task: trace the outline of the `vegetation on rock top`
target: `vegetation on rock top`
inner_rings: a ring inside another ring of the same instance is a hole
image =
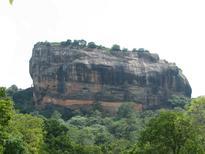
[[[40,44],[48,46],[58,46],[74,48],[80,49],[84,48],[91,49],[101,49],[109,51],[113,51],[128,52],[148,52],[150,51],[143,49],[145,48],[139,48],[137,49],[135,48],[131,50],[126,49],[128,48],[123,48],[121,49],[120,45],[116,44],[112,44],[114,45],[110,48],[105,47],[101,45],[98,45],[94,42],[88,42],[82,39],[80,40],[73,40],[73,41],[69,39],[67,41],[57,42],[51,42],[51,43],[46,41],[44,42],[39,42],[36,44]]]

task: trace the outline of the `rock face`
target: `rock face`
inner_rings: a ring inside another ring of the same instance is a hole
[[[60,44],[48,43],[38,43],[34,46],[31,59],[30,60],[30,74],[33,80],[34,89],[33,94],[36,105],[44,106],[47,104],[56,104],[71,108],[76,107],[88,106],[95,102],[100,102],[104,108],[116,108],[124,102],[134,102],[137,109],[148,108],[156,108],[169,105],[166,101],[173,95],[177,95],[191,97],[191,88],[187,80],[180,69],[175,64],[166,62],[165,60],[160,60],[158,54],[152,54],[146,51],[130,52],[115,51],[111,52],[105,49],[91,49],[87,47],[82,48],[78,47],[65,46]]]

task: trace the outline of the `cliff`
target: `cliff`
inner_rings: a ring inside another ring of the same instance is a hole
[[[191,97],[191,88],[186,78],[177,66],[164,60],[160,60],[158,55],[150,53],[147,51],[137,51],[133,52],[129,51],[108,51],[108,49],[101,47],[74,46],[70,44],[57,43],[39,42],[34,46],[31,59],[30,60],[30,74],[33,80],[33,84],[34,88],[33,93],[34,100],[36,105],[43,107],[48,104],[56,104],[71,108],[88,106],[95,102],[100,102],[103,107],[107,109],[112,108],[118,108],[123,102],[134,102],[137,109],[158,108],[162,106],[169,106],[166,101],[173,95]]]

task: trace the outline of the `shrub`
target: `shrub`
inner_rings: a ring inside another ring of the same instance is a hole
[[[68,46],[71,45],[72,41],[73,40],[68,39],[66,42],[67,47]]]
[[[97,45],[93,42],[89,42],[87,46],[88,48],[92,48],[93,49],[97,47]]]
[[[201,142],[201,138],[198,134],[198,128],[194,127],[191,123],[191,121],[189,117],[188,117],[184,114],[179,112],[167,111],[161,111],[160,114],[149,121],[145,128],[140,134],[139,140],[137,145],[140,147],[136,148],[137,151],[134,150],[132,153],[167,153],[171,154],[171,153],[175,154],[188,153],[204,153]]]
[[[45,45],[48,47],[52,46],[51,45],[49,42],[45,41]]]
[[[169,105],[171,105],[173,107],[177,107],[184,108],[186,104],[188,104],[190,101],[190,99],[186,97],[182,96],[172,95],[168,100]]]
[[[72,41],[69,39],[66,41],[61,42],[61,45],[64,46],[68,46],[72,44]]]
[[[128,52],[128,49],[127,48],[123,48],[122,51],[124,52]]]
[[[111,49],[111,51],[120,51],[121,50],[119,45],[115,44],[114,44]]]
[[[132,52],[137,52],[137,49],[135,48],[133,48]]]
[[[138,51],[141,52],[145,52],[145,49],[143,48],[139,48]]]
[[[72,44],[72,46],[77,47],[79,46],[79,40],[74,40]]]
[[[86,47],[87,43],[85,40],[79,40],[79,46],[82,48]]]

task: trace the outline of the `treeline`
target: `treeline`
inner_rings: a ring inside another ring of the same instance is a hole
[[[132,109],[132,103],[124,103],[118,110],[115,116],[105,115],[99,106],[95,108],[89,113],[85,114],[80,111],[73,116],[66,119],[63,119],[58,111],[54,111],[52,115],[47,118],[35,112],[28,114],[19,113],[14,109],[12,100],[6,95],[4,88],[0,88],[0,153],[9,154],[28,154],[32,153],[37,154],[46,154],[50,153],[55,154],[118,154],[123,153],[138,154],[157,154],[163,153],[175,154],[196,153],[205,153],[205,111],[205,98],[201,97],[185,103],[185,99],[173,98],[174,109],[170,110],[145,111],[137,112]],[[11,93],[11,89],[6,91]],[[177,99],[180,103],[176,103]]]
[[[87,42],[87,41],[82,39],[80,40],[74,40],[68,39],[67,41],[63,41],[59,43],[57,42],[50,43],[46,41],[47,42],[40,42],[47,45],[48,46],[56,45],[60,45],[64,47],[76,48],[80,49],[78,48],[96,49],[101,49],[109,51],[113,51],[130,52],[148,52],[150,51],[143,49],[145,48],[133,48],[132,50],[128,50],[128,48],[123,48],[121,49],[120,45],[116,44],[113,44],[111,48],[108,48],[101,45],[98,45],[94,42]]]

